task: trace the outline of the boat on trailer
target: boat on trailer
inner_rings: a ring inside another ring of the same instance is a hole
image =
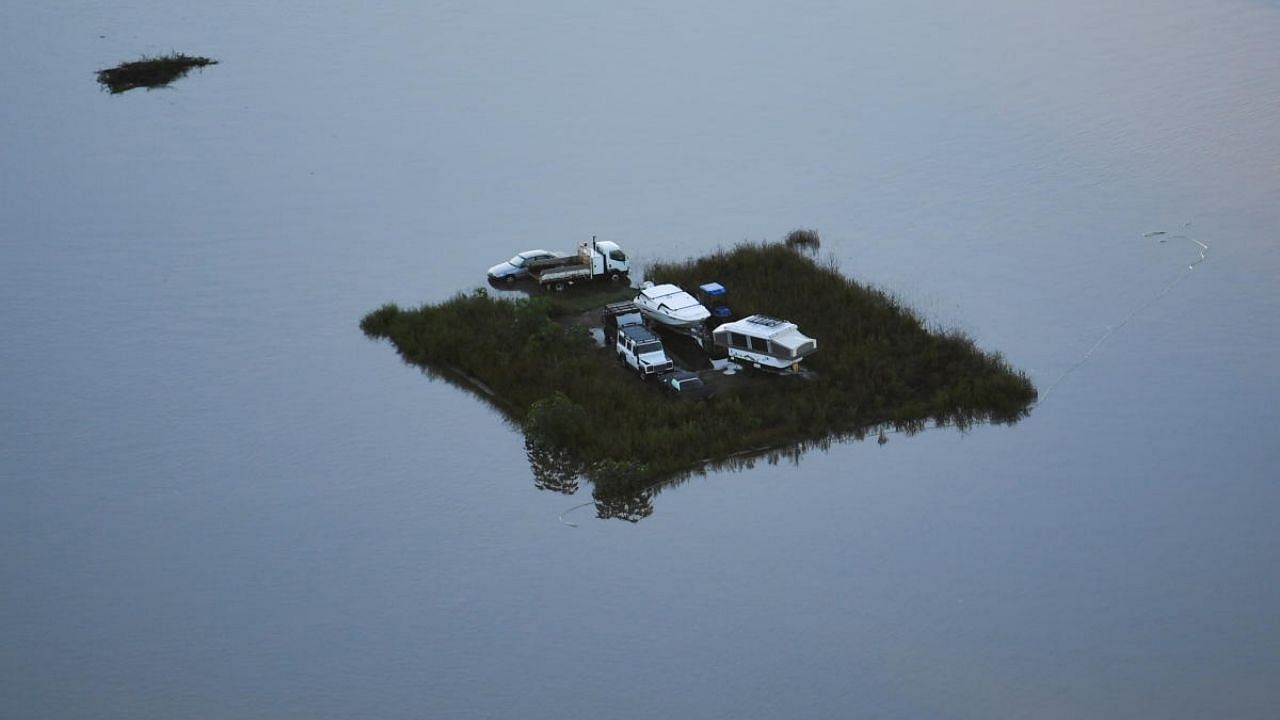
[[[736,321],[720,325],[712,333],[713,343],[726,351],[730,359],[750,363],[753,367],[777,370],[797,370],[800,361],[817,351],[817,340],[802,334],[795,323],[765,315],[755,314]]]
[[[674,284],[650,285],[646,282],[647,287],[643,288],[633,302],[644,316],[659,324],[678,329],[690,329],[700,327],[711,315],[710,311],[691,295]]]

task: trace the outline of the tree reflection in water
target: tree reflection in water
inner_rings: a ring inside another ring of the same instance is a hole
[[[654,508],[652,501],[657,489],[651,487],[634,494],[613,496],[602,496],[598,494],[594,496],[597,518],[602,519],[619,519],[634,523],[653,514]]]
[[[577,526],[564,518],[576,511],[594,505],[597,519],[617,519],[635,523],[654,514],[654,499],[666,489],[678,486],[711,472],[741,472],[753,469],[762,462],[772,465],[785,463],[798,467],[806,454],[815,450],[825,452],[835,443],[865,440],[868,436],[875,437],[880,445],[886,444],[890,434],[914,435],[930,427],[924,420],[886,423],[811,440],[740,453],[716,460],[707,459],[699,466],[651,482],[643,466],[633,462],[606,460],[586,464],[574,459],[570,453],[526,439],[525,445],[536,488],[571,495],[577,492],[584,478],[593,485],[592,500],[567,509],[560,519],[568,525]],[[937,428],[951,427],[965,433],[973,424],[962,417],[949,423],[934,423]]]
[[[534,478],[535,488],[570,495],[575,494],[580,487],[581,465],[573,459],[566,450],[547,446],[533,441],[526,437],[525,448]]]

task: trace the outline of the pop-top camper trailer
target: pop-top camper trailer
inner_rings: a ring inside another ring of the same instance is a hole
[[[713,331],[714,344],[725,349],[731,359],[746,362],[758,367],[766,367],[779,370],[795,369],[799,362],[816,351],[817,341],[801,333],[794,323],[764,315],[757,314],[729,323],[722,324]]]

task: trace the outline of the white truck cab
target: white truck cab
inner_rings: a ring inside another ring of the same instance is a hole
[[[597,241],[593,238],[591,242],[585,242],[580,245],[576,256],[569,258],[556,258],[537,260],[529,263],[529,274],[540,284],[560,292],[572,284],[607,278],[611,282],[618,283],[627,277],[630,270],[629,260],[618,244],[608,241]]]

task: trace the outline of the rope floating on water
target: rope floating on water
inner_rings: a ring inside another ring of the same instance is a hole
[[[1158,293],[1132,310],[1117,324],[1108,328],[1088,350],[1059,376],[1040,396],[1037,405],[1042,404],[1059,384],[1088,361],[1093,355],[1109,338],[1126,325],[1136,316],[1166,296],[1189,276],[1199,264],[1205,261],[1209,248],[1208,244],[1187,234],[1168,235],[1167,231],[1153,231],[1143,234],[1144,238],[1161,237],[1162,243],[1172,239],[1183,239],[1193,243],[1199,247],[1199,257]],[[1189,221],[1182,226],[1184,231],[1191,226]]]

